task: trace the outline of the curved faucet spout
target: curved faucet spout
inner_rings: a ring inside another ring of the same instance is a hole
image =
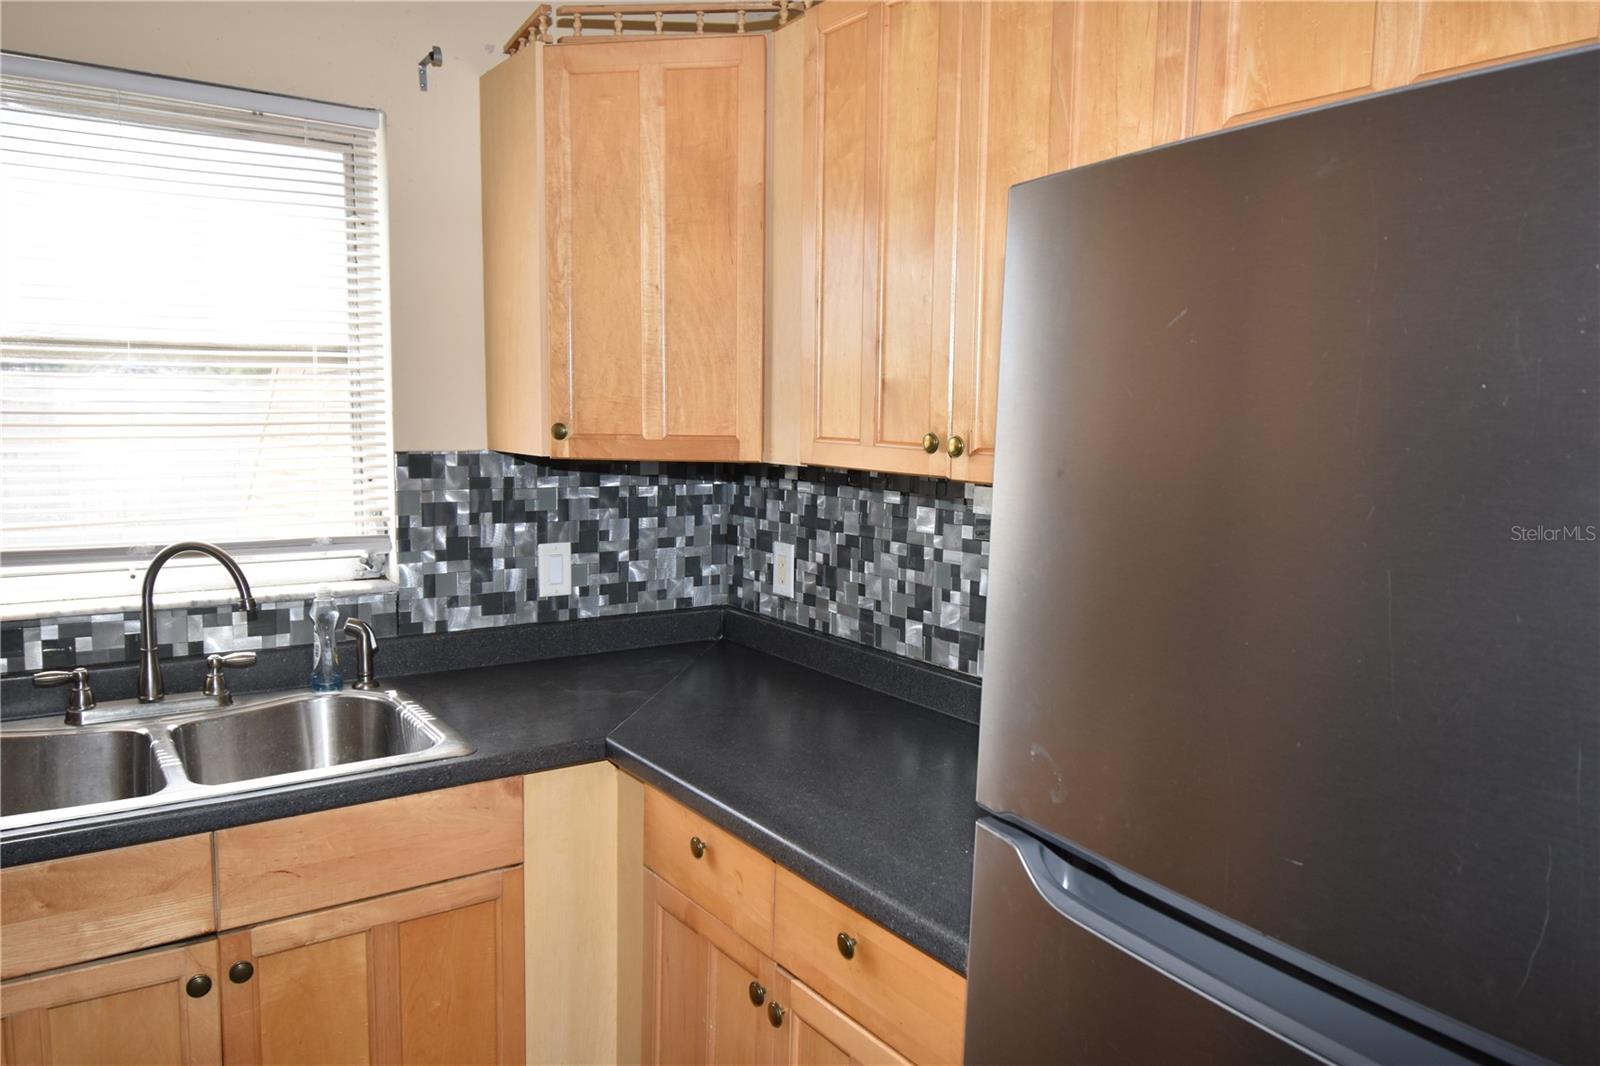
[[[171,544],[159,551],[149,564],[142,587],[140,614],[140,668],[138,686],[138,698],[141,703],[157,702],[165,696],[156,637],[153,602],[155,581],[163,565],[174,556],[187,553],[203,554],[212,557],[226,569],[234,582],[240,597],[240,607],[253,615],[258,606],[247,579],[238,563],[226,551],[207,543],[190,541]]]

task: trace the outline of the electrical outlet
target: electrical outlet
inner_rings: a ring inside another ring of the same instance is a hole
[[[567,543],[538,544],[537,560],[538,566],[538,594],[540,598],[570,595],[572,591],[571,570],[571,545]]]
[[[775,595],[787,598],[794,598],[795,549],[793,544],[778,542],[774,544],[773,559],[773,584]]]

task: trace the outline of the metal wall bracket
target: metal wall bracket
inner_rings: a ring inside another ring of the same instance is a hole
[[[429,51],[417,64],[418,81],[420,91],[426,92],[428,88],[427,70],[429,66],[438,67],[442,66],[443,54],[440,46],[435,45]]]

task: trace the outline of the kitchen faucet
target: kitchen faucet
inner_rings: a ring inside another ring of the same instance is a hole
[[[140,660],[138,684],[138,702],[143,703],[159,702],[164,698],[164,688],[155,629],[153,598],[156,578],[162,567],[170,559],[178,554],[193,553],[209,555],[228,570],[240,595],[240,608],[253,614],[258,607],[248,582],[238,563],[222,549],[204,542],[189,541],[173,543],[164,548],[151,560],[143,582],[140,612]]]

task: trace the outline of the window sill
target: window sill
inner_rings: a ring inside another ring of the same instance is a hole
[[[94,616],[137,612],[140,608],[139,598],[135,596],[84,600],[39,602],[0,606],[0,622],[48,620],[66,617]],[[373,579],[268,587],[253,590],[257,600],[262,606],[292,601],[308,601],[321,588],[330,589],[337,602],[395,593],[399,587],[395,580]],[[154,606],[157,611],[215,607],[237,603],[237,594],[230,589],[176,592],[155,595]]]

